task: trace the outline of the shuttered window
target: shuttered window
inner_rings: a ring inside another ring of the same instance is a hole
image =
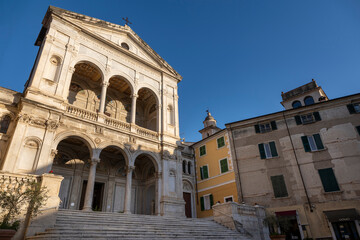
[[[221,173],[224,173],[228,171],[228,161],[227,159],[224,159],[220,160],[220,163]]]
[[[218,138],[217,141],[217,147],[220,148],[224,146],[225,146],[225,142],[224,137],[220,137],[222,138]]]
[[[209,178],[208,170],[208,166],[206,165],[201,167],[200,168],[200,175],[201,179],[205,179]]]
[[[320,150],[324,149],[324,147],[321,139],[320,134],[315,134],[311,136],[303,136],[301,137],[305,152],[308,152]]]
[[[259,150],[261,159],[265,159],[275,157],[279,156],[278,155],[276,148],[275,142],[271,141],[273,142],[265,143],[258,144],[258,146]]]
[[[287,193],[286,185],[284,180],[284,176],[282,175],[279,175],[275,176],[271,176],[271,180],[274,192],[274,194],[275,198],[286,197],[288,196],[288,191]]]
[[[321,180],[323,187],[325,192],[330,192],[339,191],[340,189],[336,179],[332,168],[327,168],[325,169],[320,169],[318,170]]]
[[[319,121],[321,121],[321,117],[319,112],[314,112],[312,113],[307,114],[303,115],[300,115],[294,116],[296,124],[299,125],[303,124],[307,124]]]
[[[271,121],[270,123],[258,124],[254,125],[255,131],[257,133],[264,133],[272,131],[277,130],[277,128],[276,121]]]
[[[357,126],[356,128],[359,135],[360,135],[360,126]]]
[[[213,195],[211,194],[209,195],[208,195],[200,197],[201,211],[208,210],[210,210],[214,204],[213,197]]]
[[[205,146],[201,146],[199,150],[200,150],[200,156],[202,156],[206,154],[206,146],[204,145]]]
[[[356,103],[352,104],[348,104],[347,107],[350,114],[360,113],[360,103]]]

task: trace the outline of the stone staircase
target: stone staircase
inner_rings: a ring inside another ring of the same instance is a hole
[[[237,232],[233,231],[222,226],[212,220],[168,217],[141,215],[129,215],[118,213],[92,212],[88,212],[68,210],[59,210],[57,216],[54,228],[48,229],[46,231],[27,238],[28,240],[33,239],[59,239],[63,240],[84,239],[120,239],[124,240],[143,239],[180,239],[184,240],[197,239],[224,239],[228,240],[233,239],[246,240],[250,240],[250,238]]]

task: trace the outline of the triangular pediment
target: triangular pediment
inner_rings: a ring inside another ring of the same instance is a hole
[[[122,43],[126,43],[129,47],[129,51],[134,54],[141,59],[151,64],[161,68],[170,74],[175,76],[177,79],[181,80],[181,76],[163,59],[147,44],[127,25],[123,26],[115,24],[98,19],[59,8],[50,6],[47,13],[52,13],[72,24],[77,27],[80,28],[93,35],[95,35],[100,39],[102,39],[109,44],[114,46],[120,48]]]

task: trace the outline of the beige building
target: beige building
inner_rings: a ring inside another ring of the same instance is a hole
[[[178,73],[126,25],[122,26],[54,7],[49,7],[42,23],[43,25],[35,44],[40,48],[23,94],[0,87],[0,117],[1,121],[0,148],[1,170],[13,173],[22,173],[41,174],[51,172],[64,177],[60,190],[61,208],[144,214],[184,216],[182,157],[176,149],[179,138],[178,105],[177,85],[182,79]],[[193,194],[193,185],[189,184],[186,189]]]
[[[230,138],[233,159],[238,162],[234,166],[240,203],[264,205],[268,211],[280,217],[287,217],[290,227],[287,231],[287,239],[302,239],[309,236],[315,239],[359,239],[360,229],[360,173],[360,94],[357,94],[329,100],[322,89],[313,81],[305,85],[291,91],[282,94],[282,104],[286,110],[236,122],[225,124]]]

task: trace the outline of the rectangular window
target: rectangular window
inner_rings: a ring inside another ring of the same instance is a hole
[[[262,124],[258,124],[254,126],[255,128],[255,132],[258,133],[264,133],[272,131],[277,129],[276,121],[270,121],[272,122]]]
[[[350,114],[360,113],[360,103],[356,103],[352,104],[348,104],[347,107]]]
[[[210,210],[214,204],[213,199],[213,195],[211,194],[208,195],[200,197],[201,209],[201,211],[208,210]]]
[[[209,178],[208,167],[207,165],[200,167],[200,176],[201,180],[204,179],[205,179]]]
[[[220,163],[221,173],[224,173],[228,171],[228,161],[225,157],[225,159],[220,160]]]
[[[360,135],[360,126],[357,126],[356,128],[359,135]]]
[[[312,113],[311,113],[303,115],[298,115],[294,117],[297,125],[306,124],[312,123],[317,121],[321,121],[321,117],[319,113],[320,112],[314,112]]]
[[[339,191],[340,189],[336,179],[332,168],[327,168],[325,169],[320,169],[318,170],[321,180],[323,187],[325,192],[330,192]]]
[[[287,193],[286,185],[284,180],[284,176],[282,175],[279,175],[275,176],[271,176],[271,180],[274,192],[274,194],[275,198],[286,197],[288,196],[288,191]]]
[[[229,197],[224,197],[224,201],[225,203],[228,202],[233,202],[233,196],[227,196]]]
[[[200,156],[202,156],[206,154],[206,146],[204,145],[205,146],[201,146],[200,149]]]
[[[303,144],[305,152],[317,151],[320,150],[324,149],[324,147],[321,139],[320,134],[315,134],[311,136],[303,136],[301,137]]]
[[[221,137],[217,139],[217,144],[218,148],[220,148],[224,146],[225,146],[225,142],[224,137]]]
[[[265,143],[258,144],[260,155],[261,159],[265,159],[270,158],[277,157],[278,155],[276,148],[275,142],[271,141],[273,142]]]

